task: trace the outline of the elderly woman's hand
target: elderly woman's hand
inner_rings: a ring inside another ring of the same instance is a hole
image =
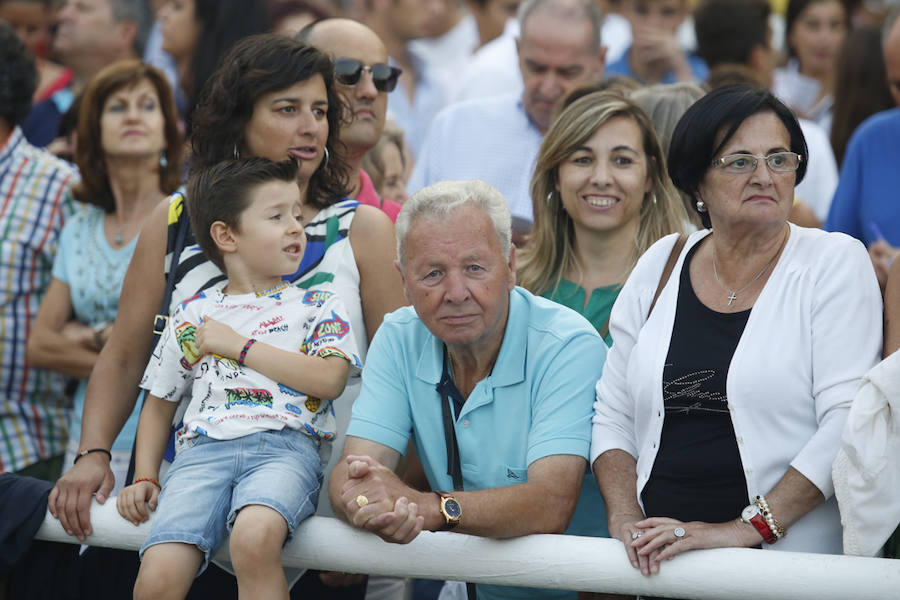
[[[652,573],[658,572],[658,560],[656,560],[657,551],[648,554],[640,555],[632,542],[640,539],[644,532],[638,525],[645,520],[642,514],[623,514],[621,515],[610,515],[609,522],[609,529],[611,536],[621,541],[625,548],[629,561],[633,567],[641,570],[642,574],[648,576]],[[652,566],[655,560],[655,568]]]
[[[696,549],[732,547],[748,547],[760,544],[761,538],[752,527],[744,524],[738,519],[722,523],[684,522],[669,517],[653,517],[640,521],[634,525],[643,533],[631,543],[639,556],[648,557],[652,573],[658,572],[660,562],[671,558],[684,551]]]

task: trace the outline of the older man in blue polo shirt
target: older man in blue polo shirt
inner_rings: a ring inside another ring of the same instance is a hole
[[[372,343],[363,376],[363,388],[354,406],[342,460],[330,475],[330,497],[336,513],[354,525],[374,532],[390,542],[407,543],[423,529],[455,531],[499,538],[566,531],[578,501],[588,457],[593,389],[605,359],[606,346],[593,328],[581,315],[515,286],[515,255],[511,240],[510,213],[501,193],[481,181],[450,181],[423,188],[406,203],[397,221],[399,267],[411,305],[387,316]],[[407,486],[392,473],[412,436],[432,491],[422,493]],[[566,597],[567,593],[478,585],[478,599]],[[581,497],[596,511],[603,511],[598,495]]]

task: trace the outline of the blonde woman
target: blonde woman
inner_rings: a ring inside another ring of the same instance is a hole
[[[680,232],[689,219],[683,205],[667,175],[664,158],[648,117],[635,103],[615,92],[596,92],[577,99],[560,112],[552,124],[540,148],[531,187],[535,223],[526,245],[519,253],[518,283],[530,291],[576,310],[592,323],[609,346],[612,342],[608,329],[610,311],[622,286],[640,255],[654,242],[668,233]],[[581,499],[568,529],[569,534],[609,537],[605,507],[593,473],[587,472],[583,480]]]
[[[651,122],[639,105],[614,92],[598,92],[580,98],[565,108],[555,119],[541,145],[531,186],[534,216],[534,226],[526,246],[519,254],[518,282],[525,288],[573,309],[585,316],[611,346],[608,328],[609,313],[621,287],[640,255],[658,239],[672,232],[681,232],[690,218],[666,172],[665,160]]]

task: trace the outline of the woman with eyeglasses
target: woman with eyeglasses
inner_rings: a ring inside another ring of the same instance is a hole
[[[368,334],[359,336],[361,352],[380,324],[384,315],[405,304],[399,274],[392,264],[395,257],[393,227],[386,214],[346,198],[346,165],[335,153],[344,106],[334,87],[332,60],[309,45],[275,34],[263,34],[242,39],[230,50],[204,88],[194,114],[192,140],[194,168],[204,168],[233,157],[262,157],[277,161],[291,159],[299,164],[298,183],[301,190],[302,218],[308,242],[300,268],[289,280],[299,287],[314,287],[337,291],[348,309],[353,327]],[[111,334],[91,374],[85,401],[79,460],[56,485],[48,501],[51,512],[59,518],[65,530],[81,539],[90,532],[89,508],[94,492],[100,502],[106,501],[113,483],[106,453],[134,405],[134,391],[144,373],[154,334],[154,317],[160,310],[179,226],[185,215],[183,198],[177,194],[155,208],[142,232],[125,278],[117,316]],[[206,289],[225,284],[225,275],[201,254],[188,228],[183,251],[175,258],[175,285],[169,308]],[[336,410],[349,411],[359,380],[349,382],[345,394],[335,401]]]
[[[849,406],[861,376],[879,360],[881,344],[881,295],[864,246],[848,236],[788,224],[796,184],[805,174],[806,143],[791,110],[765,90],[736,84],[713,91],[690,107],[675,128],[668,157],[669,174],[677,187],[692,198],[707,228],[684,238],[669,235],[652,246],[637,263],[613,308],[610,328],[614,343],[597,386],[591,458],[593,469],[606,502],[611,535],[623,542],[632,565],[646,575],[658,572],[660,563],[686,550],[719,547],[763,547],[767,549],[829,553],[841,553],[841,526],[830,473]]]

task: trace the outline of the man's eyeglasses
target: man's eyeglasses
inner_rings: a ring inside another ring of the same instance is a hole
[[[363,71],[367,71],[371,74],[375,88],[381,92],[390,92],[395,90],[402,69],[384,64],[376,64],[369,67],[355,59],[347,58],[340,58],[335,61],[335,78],[341,84],[354,87],[359,81]]]
[[[755,171],[760,159],[764,160],[768,168],[773,172],[793,172],[797,170],[802,160],[802,156],[792,152],[780,152],[762,156],[747,154],[731,154],[711,162],[711,166],[721,166],[726,172],[736,174],[747,174]]]

